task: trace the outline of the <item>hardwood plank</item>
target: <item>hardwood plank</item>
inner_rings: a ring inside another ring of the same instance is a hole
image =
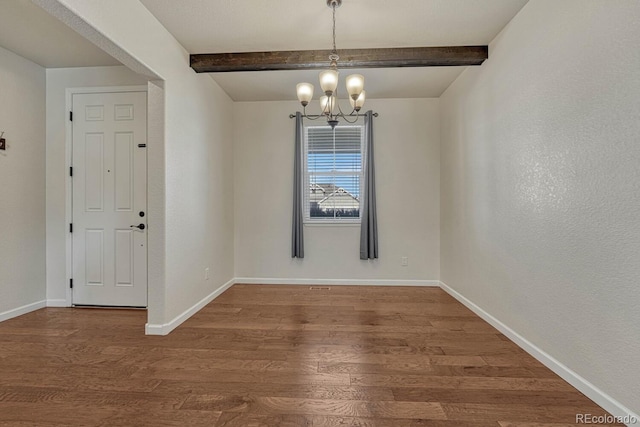
[[[497,420],[518,419],[527,422],[556,422],[571,423],[576,421],[576,414],[583,411],[582,407],[570,406],[541,406],[522,404],[481,404],[459,403],[447,403],[442,405],[449,419],[456,420],[481,421],[485,420],[490,421]],[[614,425],[623,425],[621,424],[611,424]]]
[[[314,354],[300,354],[293,352],[282,352],[287,354],[289,360],[297,360],[302,359],[315,361],[319,363],[319,369],[324,365],[343,363],[362,363],[392,365],[400,364],[411,365],[452,366],[461,366],[469,368],[480,366],[488,366],[482,357],[474,356],[450,356],[434,354],[406,354],[398,353],[394,354],[384,353],[374,353],[346,352],[334,351]]]
[[[313,427],[312,421],[309,417],[301,415],[282,414],[276,415],[267,415],[243,413],[223,412],[214,427],[270,427],[274,426],[283,427]]]
[[[555,374],[544,368],[512,367],[477,366],[455,366],[431,365],[426,360],[419,363],[400,363],[396,362],[378,363],[353,363],[319,362],[317,372],[326,373],[372,374],[389,375],[412,375],[419,374],[425,376],[441,376],[490,377],[499,378],[504,377],[515,378],[557,378]]]
[[[228,393],[236,395],[260,397],[288,397],[293,398],[343,400],[378,401],[398,400],[389,388],[375,387],[339,386],[311,384],[295,384],[224,382],[217,381],[211,382],[190,383],[173,380],[164,380],[153,391],[157,393],[178,393],[186,395],[201,394],[199,395]]]
[[[502,427],[584,427],[585,423],[574,424],[564,423],[555,423],[518,422],[504,421],[500,421],[498,424]],[[605,426],[620,426],[625,424],[590,424],[593,425],[602,427]]]
[[[478,423],[470,423],[455,421],[424,419],[417,420],[413,419],[390,419],[376,418],[354,417],[324,416],[312,416],[312,426],[315,427],[416,427],[420,426],[439,427],[478,427]]]
[[[500,421],[499,424],[500,427],[576,427],[585,426],[585,424],[556,423],[552,423],[522,422],[518,422]],[[589,426],[611,426],[611,424],[589,424]]]
[[[209,371],[223,371],[228,372],[239,371],[244,373],[253,372],[259,373],[264,372],[291,373],[333,373],[318,371],[318,363],[306,361],[276,361],[268,360],[216,359],[188,358],[184,359],[174,358],[165,358],[150,365],[151,368],[166,370],[172,370],[181,369],[185,366],[189,366],[189,370],[196,370],[201,373],[205,373]]]
[[[99,408],[82,406],[71,403],[64,405],[53,405],[19,402],[0,402],[0,422],[10,426],[15,425],[20,423],[25,424],[38,425],[40,421],[45,421],[54,422],[58,425],[64,425],[71,426],[75,425],[94,426],[102,424],[107,418],[117,415],[117,409],[113,408]]]
[[[421,355],[428,356],[445,354],[440,347],[427,345],[413,346],[406,345],[395,346],[373,345],[372,343],[354,344],[324,344],[320,343],[316,344],[278,343],[267,343],[259,346],[258,350],[276,350],[292,352],[301,352],[307,354],[316,354],[328,357],[332,355],[338,354],[342,355],[349,354],[374,355]],[[354,341],[358,342],[355,336]]]
[[[473,389],[463,390],[459,389],[433,388],[422,387],[418,388],[409,388],[395,387],[391,389],[396,400],[403,401],[435,401],[443,403],[499,404],[506,402],[513,404],[529,404],[533,406],[572,406],[579,407],[586,411],[593,411],[598,409],[597,405],[584,396],[576,393],[568,393],[564,391],[482,389]]]
[[[382,401],[375,401],[371,402],[351,400],[311,399],[275,397],[252,397],[232,395],[217,394],[213,395],[191,395],[180,408],[184,409],[207,410],[230,412],[247,412],[271,415],[281,414],[316,415],[387,418],[422,419],[446,419],[445,413],[439,403]]]
[[[78,375],[70,375],[58,373],[46,375],[28,373],[24,367],[21,372],[17,372],[10,374],[0,375],[0,387],[7,387],[19,385],[34,387],[48,387],[63,390],[84,390],[118,392],[136,391],[145,392],[150,392],[161,383],[159,379],[140,378],[118,377],[94,377]]]
[[[340,58],[339,65],[340,69],[351,68],[425,67],[430,66],[458,66],[481,65],[488,57],[488,46],[451,46],[449,47],[418,47],[396,48],[358,49],[344,49],[339,51]],[[285,51],[226,53],[196,54],[190,55],[190,65],[197,73],[211,72],[254,71],[278,70],[320,69],[327,68],[330,51],[317,50],[315,51]]]
[[[115,426],[130,427],[135,426],[172,427],[195,426],[209,427],[215,424],[220,416],[220,412],[206,411],[172,410],[155,410],[132,406],[127,408],[119,407],[77,404],[71,402],[66,404],[59,404],[39,405],[19,403],[0,404],[0,424],[13,427],[19,425],[38,427],[49,424],[57,427],[64,426],[87,426],[108,427]]]
[[[390,387],[393,383],[397,387],[411,387],[444,388],[462,390],[476,389],[479,390],[485,389],[518,390],[538,390],[542,391],[549,390],[564,391],[569,392],[574,389],[567,383],[560,379],[537,378],[467,377],[431,376],[415,375],[390,375],[368,374],[351,374],[351,381],[352,385]]]
[[[227,371],[223,370],[209,370],[205,372],[195,369],[187,369],[169,370],[153,368],[143,368],[131,376],[132,378],[162,380],[176,380],[196,383],[210,381],[233,382],[260,383],[291,384],[345,385],[350,385],[350,379],[348,374],[300,373],[258,372]]]
[[[536,360],[532,357],[521,357],[523,356],[518,354],[514,355],[511,354],[507,355],[485,355],[481,356],[484,361],[489,365],[494,366],[501,366],[508,367],[515,366],[536,367],[545,368],[543,364]]]
[[[52,329],[48,328],[44,329],[25,327],[20,327],[16,328],[12,328],[4,332],[8,339],[13,335],[23,335],[45,337],[66,337],[75,333],[79,330],[75,329]]]
[[[221,414],[219,412],[207,411],[188,411],[184,410],[162,411],[154,411],[130,409],[125,411],[119,411],[114,415],[107,418],[99,427],[124,427],[141,426],[164,427],[180,427],[189,426],[210,427],[216,424]]]
[[[0,390],[0,402],[5,403],[13,402],[55,404],[63,404],[67,402],[72,402],[76,405],[84,404],[88,406],[95,405],[127,408],[132,407],[143,407],[155,410],[166,410],[179,409],[187,398],[187,396],[181,396],[170,393],[124,391],[119,393],[115,393],[104,391],[70,391],[41,387],[23,387],[7,387]]]

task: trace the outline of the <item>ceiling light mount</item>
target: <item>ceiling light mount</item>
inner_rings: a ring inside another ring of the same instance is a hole
[[[317,115],[306,115],[306,107],[313,97],[314,87],[311,83],[299,83],[296,88],[297,92],[297,96],[303,108],[303,117],[307,118],[311,120],[315,120],[321,117],[326,117],[327,122],[333,129],[339,122],[339,118],[349,123],[354,123],[360,115],[359,113],[365,101],[364,80],[364,76],[357,74],[353,74],[347,77],[346,82],[346,88],[349,95],[349,99],[352,109],[351,113],[347,114],[343,113],[338,101],[338,89],[339,76],[338,65],[339,57],[336,45],[336,9],[342,5],[342,0],[326,0],[327,4],[332,10],[333,17],[332,38],[333,43],[331,52],[329,56],[329,67],[320,73],[319,78],[321,89],[324,94],[320,99],[321,113]],[[348,117],[354,117],[351,121]]]

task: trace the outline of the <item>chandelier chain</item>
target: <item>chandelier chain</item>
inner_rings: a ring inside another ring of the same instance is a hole
[[[336,7],[335,2],[332,6],[333,14],[333,54],[337,54],[336,41]]]

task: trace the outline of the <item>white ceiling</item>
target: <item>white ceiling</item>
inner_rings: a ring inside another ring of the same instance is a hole
[[[327,7],[325,0],[140,0],[190,53],[250,52],[255,51],[331,49],[331,9]],[[343,4],[337,11],[337,48],[359,48],[470,45],[487,45],[529,0],[343,0]],[[366,78],[367,98],[438,97],[455,80],[465,67],[370,69],[360,71]],[[295,84],[301,81],[308,81],[317,85],[317,71],[277,71],[273,72],[217,73],[211,76],[236,101],[295,100]],[[354,71],[345,69],[341,72],[345,76]]]
[[[331,48],[331,11],[322,0],[140,0],[190,53],[200,53],[327,49]],[[358,48],[469,45],[488,44],[529,0],[343,0],[344,4],[337,11],[337,48]],[[0,45],[47,68],[120,65],[116,60],[28,0],[0,0]],[[425,67],[384,69],[342,70],[342,76],[358,71],[365,76],[368,98],[385,98],[438,97],[466,67]],[[219,73],[210,75],[236,101],[295,100],[295,84],[305,80],[317,85],[317,71],[291,71]]]
[[[47,68],[98,66],[121,65],[118,61],[84,38],[29,0],[0,0],[0,46]]]

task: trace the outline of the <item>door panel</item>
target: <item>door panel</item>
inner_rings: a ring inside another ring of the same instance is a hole
[[[133,286],[134,256],[133,248],[134,242],[133,230],[125,230],[119,229],[115,231],[115,269],[116,273],[115,284],[117,286]]]
[[[98,229],[85,229],[85,240],[86,244],[85,249],[85,263],[86,283],[87,285],[102,286],[104,285],[104,269],[103,265],[104,243],[104,230]]]
[[[84,203],[86,212],[95,211],[103,211],[104,203],[103,179],[104,161],[104,134],[89,133],[84,135],[85,151],[84,162]]]
[[[134,135],[131,133],[117,133],[115,136],[115,158],[114,165],[115,187],[115,211],[123,211],[132,212],[133,206],[133,196],[134,192],[133,183],[133,145]]]
[[[73,303],[77,305],[130,306],[143,307],[147,306],[147,229],[141,230],[130,226],[146,223],[146,216],[140,217],[138,212],[146,212],[146,92],[126,92],[118,93],[73,94],[73,143],[72,162],[74,170],[73,183]]]

